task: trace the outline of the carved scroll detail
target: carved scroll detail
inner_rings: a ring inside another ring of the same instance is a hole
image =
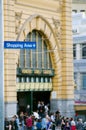
[[[57,19],[52,18],[55,29],[54,28],[56,36],[58,39],[59,44],[61,40],[61,22]]]
[[[57,19],[52,18],[54,26],[54,30],[55,32],[56,38],[58,42],[59,49],[61,50],[62,46],[61,48],[61,22]],[[60,51],[60,55],[61,59],[65,59],[64,58],[62,51]]]
[[[15,32],[17,35],[19,32],[20,26],[21,24],[22,12],[15,12],[15,17],[16,21]]]

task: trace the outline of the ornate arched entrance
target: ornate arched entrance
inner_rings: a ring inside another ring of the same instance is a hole
[[[31,93],[29,97],[28,98],[32,97],[33,99],[33,95],[32,94],[37,91],[38,94],[38,91],[47,91],[46,96],[48,93],[49,97],[47,98],[50,98],[50,94],[49,91],[56,91],[60,93],[61,90],[58,87],[58,82],[60,87],[61,85],[61,78],[59,83],[59,77],[61,77],[61,68],[60,49],[54,32],[51,26],[48,21],[43,18],[42,16],[38,15],[33,15],[26,20],[22,26],[22,27],[19,34],[18,33],[17,40],[20,41],[25,41],[23,40],[29,41],[33,41],[35,40],[37,44],[37,46],[36,50],[22,50],[18,51],[17,72],[17,85],[18,97],[22,97],[18,95],[21,92],[26,92],[30,91]],[[31,101],[30,104],[33,104]],[[57,96],[56,97],[57,99]]]

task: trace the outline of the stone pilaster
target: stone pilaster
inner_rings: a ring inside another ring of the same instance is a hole
[[[61,110],[61,113],[65,114],[67,116],[74,116],[74,88],[73,73],[73,49],[72,34],[72,18],[71,14],[72,14],[71,12],[72,0],[68,1],[70,0],[63,0],[62,7],[62,41],[63,57],[64,57],[62,61],[62,92],[61,90],[62,94],[62,98],[61,101],[60,100],[58,101],[61,102],[61,108],[60,106]]]
[[[6,49],[5,51],[4,49],[4,77],[5,85],[4,83],[5,88],[4,92],[5,98],[4,97],[5,101],[5,116],[9,117],[14,115],[15,113],[16,115],[16,109],[17,111],[16,106],[17,102],[16,91],[16,57],[15,50]],[[5,41],[15,41],[15,18],[14,5],[15,1],[13,0],[4,0],[4,37]]]
[[[56,96],[54,94],[54,99],[52,95],[51,98],[52,96],[51,101],[51,110],[53,110],[53,107],[55,111],[56,109],[56,108],[60,110],[62,115],[70,117],[68,116],[74,116],[74,89],[73,72],[73,51],[72,34],[72,20],[71,11],[72,1],[66,0],[61,0],[61,26],[62,30],[61,35],[61,41],[62,57],[63,57],[61,61],[62,65],[61,71],[62,75],[62,81],[61,92],[57,91]],[[56,98],[57,96],[57,100]]]

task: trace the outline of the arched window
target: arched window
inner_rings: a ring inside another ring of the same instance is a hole
[[[41,68],[45,69],[49,69],[52,68],[51,58],[50,56],[50,52],[47,50],[49,50],[48,41],[42,33],[38,31],[34,30],[32,32],[28,33],[28,34],[25,40],[28,41],[36,41],[36,50],[27,50],[29,49],[24,50],[20,50],[20,55],[19,66],[22,68],[32,68],[36,69],[34,68],[43,69]]]

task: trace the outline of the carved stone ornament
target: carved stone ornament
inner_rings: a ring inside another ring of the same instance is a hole
[[[22,11],[20,12],[15,12],[15,17],[16,21],[15,32],[17,35],[19,32],[19,30],[21,23]]]
[[[60,39],[61,33],[61,24],[59,20],[57,19],[52,18],[54,26],[55,26],[55,33],[57,38],[58,36],[58,39]]]
[[[60,25],[60,21],[57,19],[52,18],[53,22],[53,23],[55,26],[57,30]]]

